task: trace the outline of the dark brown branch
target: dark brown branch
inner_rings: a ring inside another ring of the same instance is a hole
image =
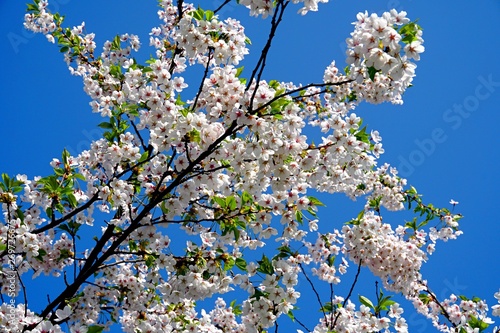
[[[60,218],[55,220],[48,224],[37,229],[31,232],[34,234],[38,234],[53,228],[76,215],[81,212],[84,211],[91,206],[94,202],[98,200],[98,193],[95,193],[86,203],[70,212],[66,215]]]
[[[73,296],[79,288],[82,283],[95,272],[92,265],[97,259],[99,254],[107,242],[113,234],[114,229],[114,225],[109,225],[106,230],[102,236],[96,244],[93,250],[90,254],[86,262],[75,281],[70,285],[43,310],[40,315],[41,318],[46,318],[51,311],[59,304],[58,308],[62,308],[65,304],[64,300],[65,300]],[[54,313],[52,317],[55,315]]]
[[[148,146],[146,146],[146,145],[138,129],[137,129],[136,125],[132,120],[128,114],[127,113],[127,117],[134,130],[134,131],[138,137],[140,141],[140,143],[144,151],[148,151]]]
[[[432,300],[434,302],[438,305],[441,310],[443,315],[452,325],[455,329],[457,327],[456,324],[453,323],[447,311],[444,307],[439,301],[435,295],[430,290],[427,286],[424,287],[427,289],[423,290],[428,293]]]
[[[203,88],[204,82],[208,75],[208,71],[211,59],[212,60],[214,49],[213,47],[209,47],[208,50],[209,50],[208,57],[203,76],[196,96],[192,106],[191,111],[194,111],[196,107],[200,94],[201,95]]]
[[[325,87],[342,85],[348,83],[355,81],[351,79],[348,80],[334,83],[312,83],[283,93],[283,94],[276,96],[269,101],[262,105],[257,108],[258,109],[253,110],[253,113],[256,113],[264,109],[269,106],[274,102],[286,96],[292,95],[292,94],[314,87]],[[326,92],[326,90],[323,90],[317,93],[304,96],[299,96],[302,97],[310,97],[321,94]]]
[[[342,306],[344,308],[347,302],[351,296],[354,288],[357,283],[361,268],[362,264],[362,260],[360,260],[353,284],[352,284],[348,294],[343,303]],[[340,312],[338,312],[330,328],[332,330],[334,329],[338,319],[340,315]]]
[[[302,272],[306,278],[312,289],[314,293],[321,308],[325,321],[326,321],[327,317],[324,307],[318,292],[315,287],[313,283],[305,271],[302,264],[299,263],[299,266]]]
[[[271,27],[268,39],[265,46],[262,50],[261,55],[249,79],[246,91],[248,91],[255,77],[256,85],[251,97],[248,109],[252,111],[253,106],[253,102],[255,98],[259,85],[260,80],[266,64],[266,60],[272,43],[272,41],[275,36],[278,26],[282,20],[284,12],[288,4],[289,3],[283,4],[283,1],[278,1],[271,22]]]
[[[218,8],[213,11],[215,15],[216,13],[217,15],[217,11],[218,12],[226,5],[232,1],[230,0],[225,0],[224,3],[221,4]]]

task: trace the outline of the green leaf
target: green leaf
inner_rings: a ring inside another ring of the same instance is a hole
[[[373,304],[367,297],[363,296],[360,295],[359,297],[359,301],[364,305],[372,309],[376,309],[375,308]]]
[[[372,67],[368,67],[368,71],[369,77],[372,81],[374,81],[375,75],[375,74],[380,71],[375,68],[376,67],[370,66]]]
[[[62,156],[62,160],[64,164],[64,165],[68,164],[68,158],[70,157],[70,153],[65,149],[63,149]]]
[[[53,215],[53,211],[51,207],[47,207],[45,213],[46,211],[46,215],[50,217],[54,216]]]
[[[2,173],[2,180],[4,184],[8,187],[10,187],[10,178],[7,173]],[[6,188],[5,190],[7,190]]]
[[[176,98],[175,105],[179,105],[181,106],[187,104],[184,101],[183,102],[179,93]],[[189,114],[189,109],[187,109],[188,111]]]
[[[188,138],[190,142],[200,143],[201,141],[201,136],[200,132],[196,129],[192,129],[187,135]]]
[[[206,12],[205,10],[205,15],[206,21],[211,21],[214,16],[214,12],[209,10],[207,10]]]
[[[58,226],[58,229],[62,229],[60,230],[67,231],[70,235],[71,233],[71,232],[68,225],[66,224],[62,224]]]
[[[479,330],[479,332],[481,332],[488,328],[489,326],[490,325],[477,318],[473,316],[472,315],[468,322],[472,329],[473,328],[478,328]]]
[[[119,36],[117,34],[114,39],[111,46],[111,50],[116,51],[120,50],[121,46],[121,41]]]
[[[204,13],[203,9],[199,8],[197,8],[199,9],[193,12],[192,13],[193,18],[195,18],[197,20],[203,20],[204,14]]]
[[[416,221],[417,223],[417,219],[416,217],[411,221],[412,222],[408,221],[405,223],[405,227],[407,227],[415,231],[417,231],[417,226]]]
[[[55,207],[59,213],[64,213],[65,210],[63,205],[60,203],[56,203]]]
[[[240,258],[236,258],[235,263],[236,267],[237,267],[241,270],[246,272],[247,270],[247,264],[245,260],[246,259]]]
[[[236,200],[234,196],[229,196],[227,197],[226,198],[226,206],[231,210],[235,210],[237,208],[237,204]]]
[[[70,258],[74,255],[70,250],[66,249],[61,249],[60,251],[60,255],[57,259],[57,261],[63,260],[69,258]]]
[[[279,253],[274,256],[273,259],[273,260],[277,260],[281,258],[288,258],[294,254],[288,246],[285,245],[278,247]]]
[[[302,226],[303,222],[303,213],[301,211],[297,210],[295,213],[295,215],[297,222],[301,224]]]
[[[93,325],[88,327],[87,333],[100,333],[104,330],[104,326],[98,325]]]
[[[365,126],[360,130],[359,130],[354,134],[357,140],[365,143],[370,144],[370,136],[366,131],[367,127]]]
[[[425,304],[429,304],[429,303],[431,300],[430,296],[426,294],[422,293],[420,294],[418,295],[420,296],[418,296],[421,301]]]
[[[100,122],[102,123],[98,124],[98,127],[105,129],[113,129],[114,127],[112,123],[106,122]]]
[[[75,173],[73,174],[74,178],[79,179],[83,181],[86,181],[86,179],[83,175],[78,173]]]
[[[226,200],[224,198],[218,197],[214,197],[213,196],[212,201],[220,206],[220,208],[224,209],[226,206]]]
[[[241,194],[242,204],[244,205],[248,203],[252,203],[253,201],[253,196],[249,193],[245,191]]]
[[[54,173],[58,176],[60,177],[64,175],[65,173],[65,171],[61,168],[54,168]]]
[[[121,78],[123,74],[122,75],[122,70],[120,66],[118,65],[111,65],[110,67],[109,74],[118,79],[120,79]]]
[[[330,254],[328,258],[328,265],[329,267],[333,267],[334,265],[334,261],[335,263],[336,256]]]
[[[234,258],[231,257],[227,258],[224,262],[224,271],[227,271],[230,270],[233,266],[234,268],[235,262]]]
[[[138,251],[138,245],[132,240],[130,240],[128,244],[129,246],[130,251],[134,252]]]
[[[269,86],[270,87],[276,90],[277,89],[279,88],[279,82],[276,80],[270,80],[268,84]]]
[[[39,255],[34,258],[41,262],[43,262],[43,257],[48,253],[43,249],[39,249],[38,251]]]
[[[307,212],[313,216],[313,217],[317,218],[317,214],[316,213],[312,207],[308,207],[307,210]]]
[[[318,199],[312,196],[308,196],[307,198],[309,199],[310,204],[311,204],[315,206],[327,206]]]
[[[27,10],[28,12],[32,11],[35,12],[39,12],[39,9],[37,5],[35,4],[27,4]]]
[[[262,297],[266,297],[267,294],[264,292],[258,289],[255,289],[254,293],[251,297],[256,299],[257,301]]]
[[[0,252],[1,252],[5,250],[6,250],[7,247],[6,244],[0,243]]]
[[[355,91],[353,91],[347,96],[346,100],[347,98],[347,102],[352,102],[357,100],[357,96]]]
[[[232,300],[234,301],[231,301],[230,306],[233,310],[232,312],[237,316],[243,313],[242,310],[241,305],[236,304],[236,300]]]
[[[244,69],[244,66],[240,66],[242,67],[237,68],[235,76],[239,78]]]
[[[263,254],[261,260],[256,262],[260,265],[259,266],[257,269],[257,271],[262,273],[265,274],[270,275],[274,273],[274,268],[271,261],[270,261],[268,257]]]
[[[144,256],[145,259],[145,263],[148,268],[150,268],[154,265],[156,258],[154,255],[148,254]]]
[[[333,312],[333,307],[331,302],[327,302],[326,304],[321,307],[319,311],[322,312],[326,313],[330,313]]]
[[[75,196],[72,194],[68,194],[67,196],[67,200],[71,207],[74,208],[78,206],[78,203]]]
[[[392,305],[396,303],[396,302],[390,299],[392,297],[388,296],[383,298],[382,298],[377,306],[377,312],[384,311],[388,311],[389,307]]]

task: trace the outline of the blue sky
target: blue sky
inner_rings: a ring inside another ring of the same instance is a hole
[[[494,0],[472,1],[442,1],[390,0],[386,1],[335,1],[320,5],[320,11],[303,17],[295,13],[297,5],[287,12],[272,49],[265,74],[266,78],[305,84],[321,81],[324,69],[334,58],[340,66],[345,61],[344,46],[357,12],[366,10],[379,13],[392,8],[406,11],[411,19],[419,18],[419,24],[423,27],[426,50],[418,64],[414,86],[406,92],[404,106],[380,105],[361,105],[356,111],[369,127],[380,131],[386,151],[381,160],[400,168],[400,173],[424,195],[424,200],[439,206],[447,206],[450,198],[461,202],[455,209],[465,216],[461,227],[464,233],[458,240],[440,245],[423,270],[438,296],[453,293],[479,296],[494,304],[493,294],[500,288],[500,221],[498,217],[500,177],[499,125],[500,121],[500,64],[497,57],[500,52],[500,2]],[[64,146],[74,155],[88,146],[100,133],[95,126],[103,120],[90,110],[80,79],[70,75],[56,46],[47,43],[43,36],[23,30],[24,1],[0,1],[0,46],[2,63],[0,87],[0,97],[3,103],[0,113],[1,124],[0,171],[10,174],[45,175],[51,171],[49,163],[53,157],[59,157]],[[150,28],[157,25],[156,1],[109,0],[105,1],[56,0],[50,6],[67,17],[66,23],[72,26],[85,21],[87,31],[96,33],[98,47],[119,33],[135,33],[143,39],[143,48],[138,59],[148,58],[151,51],[146,45]],[[223,14],[238,17],[245,25],[247,34],[253,42],[246,66],[251,69],[267,35],[268,21],[249,17],[247,13],[232,5]],[[339,218],[356,215],[361,205],[348,204],[341,198],[334,197],[325,202],[328,206],[319,216]],[[418,317],[411,316],[408,320],[413,332],[432,332],[431,324]],[[220,4],[221,0],[205,0],[203,6],[207,8]],[[392,224],[400,223],[398,215],[385,214]],[[191,84],[198,85],[199,79]]]

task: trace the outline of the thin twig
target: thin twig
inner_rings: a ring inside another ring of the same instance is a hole
[[[259,85],[260,80],[264,70],[266,64],[266,60],[271,46],[272,41],[275,36],[278,26],[282,20],[284,12],[288,4],[289,3],[283,4],[283,1],[278,1],[271,22],[271,27],[268,39],[265,46],[262,50],[261,55],[248,81],[248,84],[245,91],[248,91],[255,77],[256,85],[251,97],[248,109],[252,111],[253,104]]]
[[[194,111],[196,107],[200,95],[201,95],[203,88],[204,82],[208,75],[208,71],[210,63],[211,59],[212,61],[213,52],[216,50],[212,47],[209,47],[208,50],[209,50],[207,62],[205,68],[204,74],[201,80],[199,88],[195,99],[193,103],[193,105],[191,111]]]
[[[359,277],[362,263],[362,260],[360,260],[355,278],[349,292],[342,305],[342,307],[344,307],[351,296],[354,288],[357,282],[358,278]],[[334,329],[338,319],[340,315],[340,311],[335,317],[334,321],[330,329],[332,330]]]
[[[424,287],[427,289],[423,290],[428,293],[433,301],[439,306],[441,310],[443,315],[452,325],[455,329],[457,327],[456,324],[453,323],[447,311],[442,304],[438,301],[437,297],[433,294],[427,286]]]
[[[294,316],[294,320],[303,328],[307,331],[310,332],[312,332],[312,330],[311,330],[303,324],[300,320],[295,317]]]
[[[299,263],[299,266],[302,272],[306,278],[312,289],[314,293],[315,294],[324,316],[326,322],[327,317],[323,304],[320,298],[319,294],[314,285],[306,273],[301,263]]]
[[[224,6],[231,2],[231,0],[225,0],[224,3],[221,4],[218,8],[213,11],[215,15],[216,13],[217,15],[217,12],[221,10]]]

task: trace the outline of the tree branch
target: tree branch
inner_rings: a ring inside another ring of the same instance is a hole
[[[342,307],[344,308],[347,302],[351,296],[354,288],[357,283],[358,278],[360,274],[361,264],[362,266],[362,260],[360,260],[355,278],[347,296],[344,300]],[[334,329],[338,319],[340,315],[340,311],[335,317],[334,321],[330,329],[332,330]]]
[[[284,12],[288,4],[289,3],[283,4],[283,1],[278,1],[276,6],[276,10],[273,15],[271,22],[271,27],[268,39],[266,44],[262,50],[261,55],[248,81],[246,89],[247,92],[250,88],[253,80],[257,75],[256,81],[256,85],[251,97],[248,109],[251,112],[253,107],[253,102],[255,98],[259,85],[260,80],[264,69],[266,64],[266,60],[271,46],[272,41],[275,36],[278,26],[282,20]]]

